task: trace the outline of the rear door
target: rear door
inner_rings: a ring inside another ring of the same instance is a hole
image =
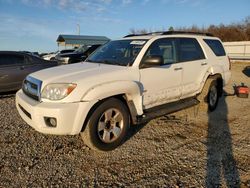
[[[201,85],[201,81],[203,78],[208,68],[208,64],[207,59],[206,59],[200,44],[199,43],[196,38],[179,38],[178,47],[179,59],[179,63],[180,63],[183,70],[182,81],[182,85],[181,98],[185,98],[190,97],[195,95],[199,89]]]
[[[0,57],[0,92],[10,91],[15,90],[17,90],[21,88],[23,79],[25,78],[24,63],[24,56],[21,54],[1,54]]]

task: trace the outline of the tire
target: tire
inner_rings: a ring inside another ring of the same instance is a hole
[[[86,128],[81,134],[81,136],[85,144],[92,149],[102,151],[108,151],[112,150],[116,148],[123,143],[126,137],[127,133],[129,129],[129,112],[126,106],[123,102],[115,98],[111,98],[106,100],[97,106],[87,121]]]
[[[200,102],[199,108],[202,110],[210,112],[209,111],[211,112],[215,110],[217,106],[219,98],[219,95],[217,82],[216,80],[212,78],[208,78],[205,84],[201,93],[197,98]]]
[[[213,80],[213,82],[211,82],[209,89],[209,91],[207,97],[208,108],[210,112],[214,111],[216,108],[218,104],[219,96],[218,88],[216,80]]]

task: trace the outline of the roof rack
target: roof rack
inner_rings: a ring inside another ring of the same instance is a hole
[[[123,37],[124,38],[137,36],[141,36],[154,35],[162,35],[163,32],[149,32],[151,33],[139,34],[130,34]]]
[[[130,34],[123,37],[124,38],[137,36],[143,36],[148,34]]]
[[[143,34],[130,34],[123,37],[124,38],[138,36],[156,35],[167,35],[182,34],[198,35],[209,36],[214,36],[210,33],[195,32],[187,31],[164,31],[160,32],[154,32]]]
[[[165,35],[180,34],[190,34],[197,35],[210,36],[214,36],[210,33],[197,32],[187,31],[166,31],[161,33],[163,34],[161,35]]]

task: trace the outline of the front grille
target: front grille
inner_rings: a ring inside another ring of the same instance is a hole
[[[33,99],[37,101],[39,101],[39,97],[28,92],[27,90],[23,89],[23,92],[28,96]]]
[[[29,76],[24,80],[22,89],[25,94],[31,98],[37,101],[40,101],[40,94],[41,86],[42,82],[41,81]]]

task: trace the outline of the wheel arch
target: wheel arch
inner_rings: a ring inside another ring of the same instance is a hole
[[[97,101],[90,109],[83,123],[83,128],[82,126],[81,132],[84,131],[84,130],[89,119],[94,110],[102,103],[106,100],[110,98],[116,98],[123,102],[129,110],[130,120],[133,124],[137,124],[137,116],[143,114],[142,97],[142,88],[138,82],[124,81],[116,81],[114,82],[110,82],[97,85],[91,88],[86,92],[83,95],[81,100],[84,101]]]
[[[115,96],[110,96],[106,98],[99,100],[93,105],[87,114],[87,115],[83,123],[83,125],[81,131],[82,132],[84,131],[87,125],[87,123],[92,114],[98,106],[102,104],[105,101],[111,98],[115,98],[121,101],[127,108],[129,112],[130,122],[132,122],[132,124],[136,124],[137,122],[137,118],[138,114],[134,103],[133,101],[129,101],[126,95],[126,94],[122,93],[124,94],[113,95]]]
[[[220,97],[222,96],[223,92],[223,79],[221,74],[217,73],[218,74],[210,75],[209,76],[207,79],[212,79],[216,81],[217,85],[218,93]]]
[[[205,85],[207,80],[209,79],[213,79],[217,81],[217,88],[219,92],[219,96],[222,96],[223,92],[223,75],[220,73],[224,71],[218,66],[216,66],[214,67],[210,67],[207,71],[202,80],[201,83],[199,91],[199,95],[201,93]]]

